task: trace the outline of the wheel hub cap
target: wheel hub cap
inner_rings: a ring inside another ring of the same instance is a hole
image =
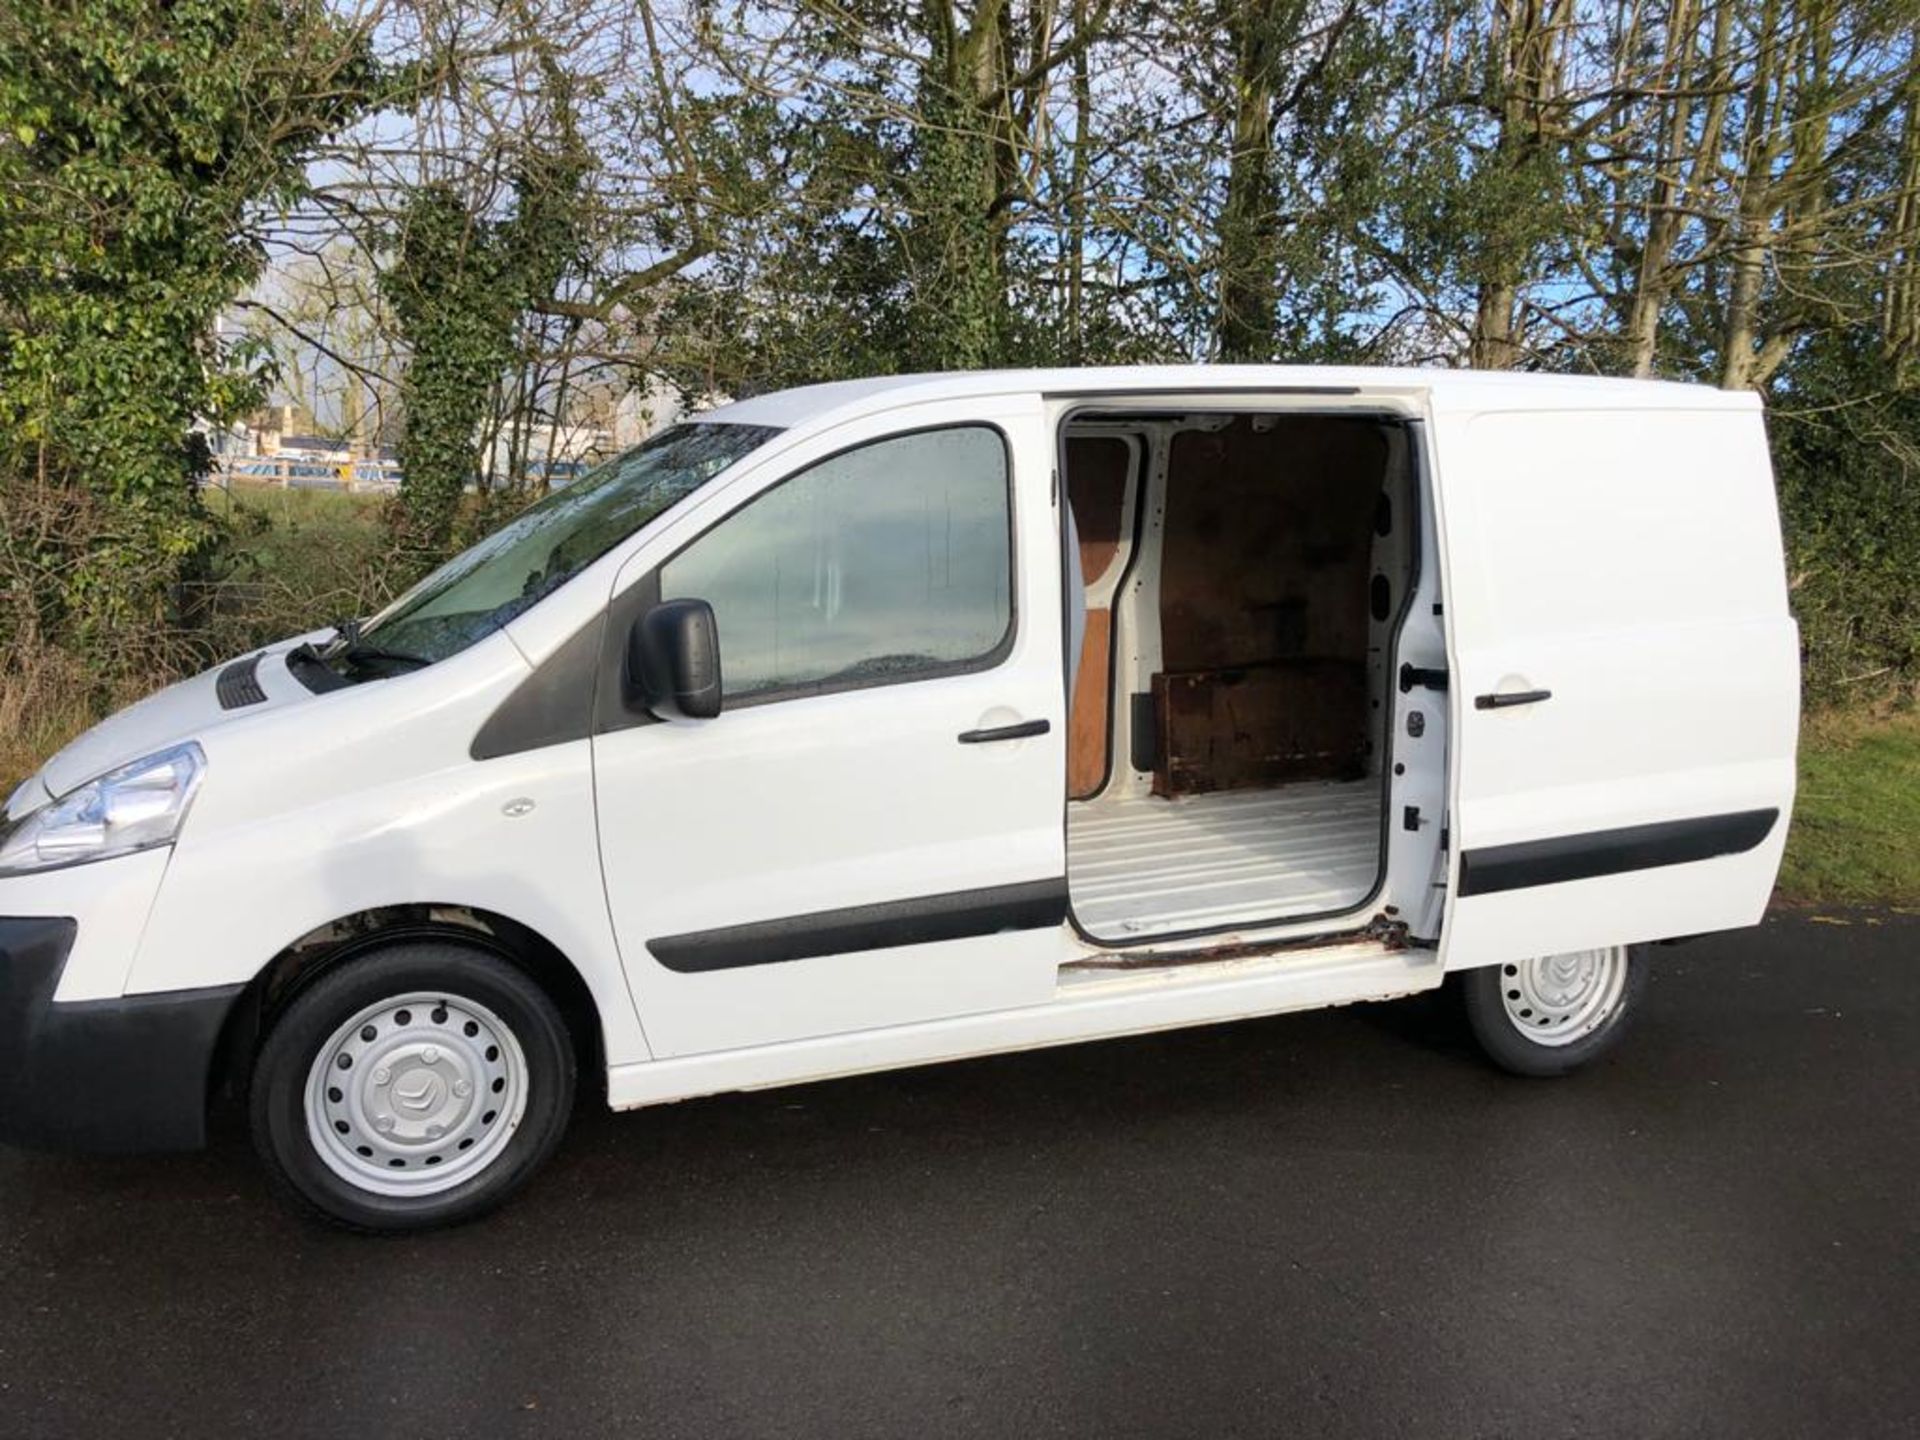
[[[1625,985],[1627,960],[1624,948],[1614,947],[1535,958],[1502,967],[1502,999],[1509,1019],[1517,1029],[1536,1043],[1553,1046],[1569,1045],[1603,1025],[1618,1007]]]
[[[306,1114],[315,1149],[332,1171],[361,1189],[385,1195],[421,1195],[441,1192],[465,1181],[499,1156],[525,1111],[528,1064],[510,1028],[483,1004],[445,994],[417,993],[378,1002],[343,1023],[314,1055],[306,1087]]]

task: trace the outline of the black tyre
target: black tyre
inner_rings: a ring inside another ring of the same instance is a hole
[[[1607,1053],[1620,1041],[1645,989],[1647,967],[1644,953],[1623,946],[1546,957],[1465,971],[1456,979],[1470,1028],[1484,1053],[1500,1068],[1523,1076],[1553,1076],[1568,1073]]]
[[[296,1207],[349,1229],[385,1232],[415,1231],[469,1220],[498,1204],[522,1186],[555,1148],[569,1118],[576,1082],[574,1050],[564,1022],[549,997],[529,976],[501,958],[455,943],[410,941],[352,960],[302,990],[273,1021],[255,1061],[249,1094],[253,1140],[276,1186]]]

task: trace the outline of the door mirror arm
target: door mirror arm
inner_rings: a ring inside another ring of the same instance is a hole
[[[720,715],[722,700],[721,669],[716,619],[709,603],[691,598],[659,602],[636,619],[628,633],[622,683],[628,707],[647,710],[661,718],[712,719]]]

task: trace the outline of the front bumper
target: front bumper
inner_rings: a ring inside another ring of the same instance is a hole
[[[198,1148],[204,1144],[211,1067],[223,1026],[242,989],[241,985],[58,1003],[53,998],[76,935],[76,921],[66,918],[0,918],[0,1141],[39,1148],[106,1153],[141,1153]]]

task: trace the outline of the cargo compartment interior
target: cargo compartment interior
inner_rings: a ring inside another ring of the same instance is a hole
[[[1068,875],[1074,919],[1092,939],[1118,945],[1354,911],[1380,889],[1385,858],[1393,643],[1416,579],[1418,497],[1404,424],[1376,414],[1131,414],[1080,411],[1067,420],[1063,461],[1074,536],[1067,558],[1085,597],[1083,638],[1073,682],[1068,754]]]

